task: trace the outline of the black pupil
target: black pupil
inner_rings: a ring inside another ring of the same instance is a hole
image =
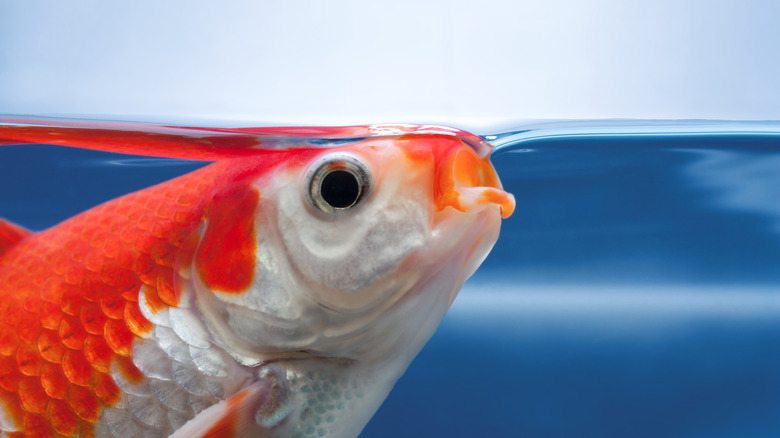
[[[356,177],[350,172],[343,170],[336,170],[331,172],[323,178],[321,185],[321,195],[324,201],[334,208],[346,208],[352,206],[357,201],[360,194],[360,187]]]

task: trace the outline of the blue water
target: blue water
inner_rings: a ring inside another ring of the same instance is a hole
[[[493,160],[507,190],[517,197],[517,212],[505,222],[498,244],[479,271],[467,284],[438,331],[395,388],[361,437],[474,437],[479,436],[633,438],[727,438],[780,436],[780,137],[731,134],[720,136],[608,136],[573,138],[547,138],[517,145],[515,151],[496,154]]]
[[[780,437],[780,139],[771,135],[657,135],[649,135],[538,136],[497,154],[493,160],[506,188],[517,197],[517,212],[505,222],[498,244],[477,274],[469,281],[440,328],[362,434],[361,438],[513,436],[526,437],[654,437],[706,438]],[[0,216],[39,230],[98,203],[192,170],[203,163],[140,158],[51,146],[0,147]],[[500,145],[516,141],[522,134],[493,138]]]

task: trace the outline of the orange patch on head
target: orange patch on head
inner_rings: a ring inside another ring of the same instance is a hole
[[[256,211],[259,200],[259,191],[250,187],[237,187],[229,191],[216,194],[206,215],[207,227],[195,255],[195,265],[202,281],[211,289],[229,293],[243,293],[251,284],[253,279],[256,259],[256,246],[254,224]]]

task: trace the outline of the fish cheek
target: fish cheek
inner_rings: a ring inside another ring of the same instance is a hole
[[[259,200],[259,193],[254,187],[242,186],[217,193],[205,214],[206,228],[195,254],[194,263],[201,280],[212,290],[228,293],[242,293],[250,287],[253,280],[256,260],[255,215]]]

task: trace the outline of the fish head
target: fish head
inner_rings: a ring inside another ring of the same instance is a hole
[[[217,344],[245,367],[272,367],[287,380],[288,396],[302,392],[312,379],[360,392],[360,409],[356,405],[337,416],[352,416],[332,436],[356,435],[412,360],[434,332],[464,282],[486,257],[498,237],[501,219],[512,214],[515,199],[503,190],[489,159],[490,147],[477,137],[442,130],[430,129],[374,136],[335,147],[291,151],[288,159],[261,165],[239,192],[228,197],[232,202],[218,202],[204,220],[193,263],[193,280],[189,289]],[[232,239],[244,237],[250,243],[225,253]],[[226,225],[240,229],[234,235],[212,229]],[[295,406],[310,403],[299,396]]]

